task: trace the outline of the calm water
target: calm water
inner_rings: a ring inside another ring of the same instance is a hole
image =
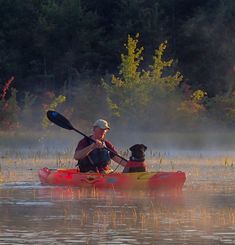
[[[194,155],[188,155],[183,158],[166,154],[164,159],[154,165],[156,169],[168,170],[172,169],[185,171],[188,176],[182,194],[173,194],[142,191],[92,190],[76,188],[41,186],[37,179],[36,167],[45,166],[45,161],[34,160],[33,165],[36,169],[28,170],[29,164],[22,164],[27,161],[23,158],[17,162],[13,159],[2,159],[1,163],[0,206],[0,244],[235,244],[235,166],[233,166],[233,156],[208,156],[204,154]],[[150,166],[155,160],[149,159]]]

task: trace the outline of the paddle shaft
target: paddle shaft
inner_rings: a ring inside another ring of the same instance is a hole
[[[90,137],[86,135],[80,131],[74,128],[71,129],[73,130],[80,134],[89,139],[94,143],[96,143],[96,141]],[[112,153],[120,158],[125,161],[128,161],[123,157],[121,156],[117,153],[113,151],[107,147],[102,147]]]
[[[80,131],[73,127],[69,120],[59,113],[55,111],[50,110],[48,111],[47,112],[47,116],[49,120],[58,126],[69,130],[73,130],[78,133],[89,139],[93,142],[96,143],[96,141],[90,137],[89,137]],[[112,150],[106,147],[104,147],[104,149],[108,150],[108,151],[122,159],[122,160],[127,161],[127,160]]]

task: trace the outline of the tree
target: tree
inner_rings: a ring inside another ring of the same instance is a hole
[[[235,51],[234,44],[234,38],[233,36],[235,23],[234,16],[234,11],[235,5],[234,1],[228,0],[230,1],[215,1],[211,2],[209,1],[204,4],[203,8],[197,9],[194,15],[185,22],[182,26],[181,39],[184,49],[180,49],[180,57],[185,76],[189,78],[191,85],[196,88],[200,88],[207,91],[209,97],[213,97],[219,95],[230,92],[231,93],[233,89],[231,74],[232,68],[234,64]]]
[[[159,48],[155,50],[154,60],[153,65],[149,65],[149,71],[139,70],[140,63],[143,59],[142,55],[143,47],[137,48],[139,33],[133,39],[129,34],[126,46],[127,53],[121,55],[121,64],[119,70],[119,78],[113,74],[111,84],[104,81],[102,82],[107,93],[107,101],[114,117],[130,118],[134,120],[145,117],[148,110],[152,111],[152,103],[162,97],[164,97],[168,94],[173,92],[179,84],[182,79],[182,75],[177,71],[174,75],[170,70],[166,76],[164,73],[165,68],[172,66],[173,60],[163,61],[163,55],[166,48],[166,42],[160,44]]]

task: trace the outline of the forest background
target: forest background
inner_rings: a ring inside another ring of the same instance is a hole
[[[91,126],[92,122],[98,118],[105,118],[111,122],[112,127],[117,128],[154,132],[167,131],[202,131],[210,129],[232,129],[235,125],[235,0],[199,0],[195,1],[185,0],[85,0],[0,0],[0,130],[15,130],[49,128],[50,124],[45,117],[45,112],[49,109],[56,109],[84,130]]]

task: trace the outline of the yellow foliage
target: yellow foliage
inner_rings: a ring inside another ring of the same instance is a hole
[[[102,82],[103,86],[108,94],[107,102],[111,110],[113,115],[117,117],[120,117],[122,113],[130,107],[136,104],[140,104],[145,103],[146,99],[145,96],[146,96],[144,92],[138,92],[143,90],[143,84],[140,78],[141,74],[138,70],[140,63],[143,59],[142,55],[143,47],[137,48],[139,33],[133,39],[129,34],[128,37],[127,44],[124,44],[127,50],[127,54],[121,54],[121,62],[119,74],[122,76],[120,77],[112,76],[111,84],[106,83],[103,79]]]
[[[173,63],[173,59],[166,61],[163,60],[164,51],[167,47],[167,41],[160,44],[158,49],[155,50],[155,54],[153,58],[153,65],[149,66],[149,71],[139,71],[138,69],[142,60],[143,60],[142,53],[144,49],[143,47],[137,48],[139,35],[138,33],[134,38],[129,35],[128,36],[127,44],[123,45],[126,47],[127,53],[125,54],[121,54],[121,63],[119,73],[120,77],[112,76],[111,83],[107,83],[102,79],[102,83],[107,93],[107,102],[114,116],[120,117],[122,114],[129,113],[143,113],[149,103],[153,100],[155,100],[155,95],[158,90],[165,93],[174,91],[183,77],[178,71],[173,75],[163,76],[164,68],[170,68]]]
[[[152,70],[151,75],[156,79],[160,79],[162,77],[163,69],[166,67],[171,67],[172,63],[173,63],[173,59],[168,60],[170,61],[165,61],[161,60],[163,59],[164,52],[167,46],[167,41],[164,41],[164,42],[160,44],[158,49],[155,50],[155,55],[153,57],[154,63],[151,67],[150,65],[151,72]]]
[[[202,90],[196,90],[192,95],[192,101],[197,102],[203,101],[201,100],[208,94]]]
[[[153,65],[149,65],[150,71],[147,73],[149,74],[145,73],[145,77],[149,77],[151,84],[157,88],[155,89],[161,89],[161,90],[166,92],[166,91],[170,92],[175,90],[175,89],[179,84],[182,81],[183,77],[181,73],[177,71],[174,75],[166,76],[163,77],[163,72],[165,68],[169,68],[171,67],[173,63],[173,59],[166,61],[163,60],[163,56],[166,48],[167,48],[167,40],[159,45],[159,48],[155,50],[155,54],[153,58],[154,62]]]
[[[113,75],[112,78],[112,83],[117,87],[121,87],[125,84],[124,83],[121,79],[116,77]]]
[[[192,115],[196,116],[200,113],[206,110],[203,104],[202,103],[203,98],[208,94],[202,90],[196,90],[196,92],[195,90],[191,96],[191,99],[188,99],[181,102],[180,105],[177,110],[182,112],[189,116],[193,116]]]
[[[131,86],[138,82],[140,76],[140,72],[137,71],[141,61],[143,60],[142,53],[144,48],[143,47],[139,48],[137,48],[139,34],[137,33],[134,39],[129,34],[127,44],[124,44],[127,50],[127,54],[121,54],[121,64],[119,74],[123,76],[123,86]],[[115,80],[112,80],[113,83],[115,83]],[[115,79],[115,76],[112,77]]]
[[[46,112],[48,110],[55,110],[59,104],[61,104],[65,102],[66,101],[66,97],[62,95],[60,95],[54,99],[46,108],[45,110],[44,108],[45,114],[44,118],[43,116],[42,122],[41,124],[44,129],[49,127],[50,123],[51,122],[47,119]]]

